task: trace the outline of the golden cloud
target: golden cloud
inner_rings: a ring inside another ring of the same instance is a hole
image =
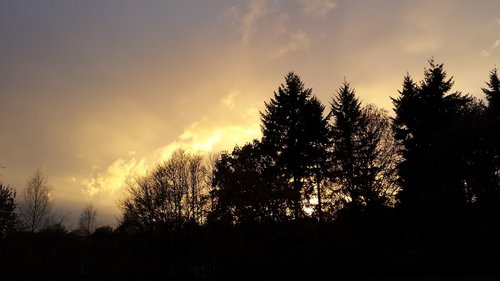
[[[142,175],[146,173],[147,167],[145,163],[145,159],[137,160],[133,158],[129,160],[125,160],[120,158],[115,161],[111,164],[103,171],[92,175],[81,182],[85,187],[82,192],[91,197],[103,192],[106,193],[113,194],[121,189],[129,178],[136,175]]]

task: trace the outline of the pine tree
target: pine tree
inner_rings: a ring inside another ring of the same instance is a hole
[[[495,159],[496,171],[500,170],[500,81],[498,76],[498,72],[497,68],[490,71],[489,82],[486,83],[488,87],[482,89],[486,95],[488,102],[487,114],[486,118],[487,126],[487,130],[489,133],[486,137],[490,142],[492,146],[492,152]]]
[[[480,143],[476,153],[476,158],[474,162],[476,167],[476,172],[473,179],[477,182],[476,186],[477,194],[477,200],[481,207],[489,211],[500,202],[500,167],[500,81],[498,77],[498,70],[495,68],[489,72],[489,81],[486,82],[487,88],[481,88],[485,94],[488,102],[488,105],[483,115],[480,134]]]
[[[402,155],[404,160],[398,165],[399,175],[399,179],[400,185],[404,187],[398,198],[407,205],[414,206],[416,197],[414,191],[418,189],[415,185],[417,179],[413,178],[415,169],[413,166],[416,164],[418,155],[416,147],[417,143],[415,139],[415,134],[418,124],[418,113],[419,103],[418,88],[411,76],[407,73],[404,78],[402,90],[398,91],[399,97],[392,99],[396,116],[393,120],[393,129],[395,139],[401,143],[403,148]]]
[[[313,178],[325,157],[323,149],[328,140],[327,120],[323,116],[324,107],[317,98],[312,95],[312,90],[305,87],[299,76],[292,72],[285,76],[285,84],[280,86],[271,101],[265,104],[266,109],[261,115],[263,137],[262,142],[264,150],[273,160],[278,170],[279,176],[285,184],[289,186],[285,196],[290,203],[289,209],[292,210],[296,219],[302,217],[302,197],[309,188],[303,188],[313,186]]]
[[[331,101],[331,111],[330,115],[332,119],[331,129],[332,153],[332,180],[340,189],[342,193],[350,199],[350,205],[359,210],[368,206],[383,205],[388,199],[385,192],[393,188],[388,186],[388,173],[394,159],[388,153],[395,153],[386,145],[393,145],[386,130],[390,130],[388,118],[384,118],[384,114],[373,106],[361,107],[361,103],[356,96],[355,92],[345,80]]]
[[[343,192],[349,196],[355,206],[362,204],[359,177],[358,153],[361,147],[360,142],[361,131],[366,128],[366,120],[362,117],[360,101],[355,97],[355,92],[345,80],[331,102],[331,112],[330,114],[333,119],[333,123],[331,127],[331,132],[333,148],[333,164],[334,162],[333,173],[334,177],[333,181],[339,183]]]
[[[16,205],[15,200],[16,193],[13,189],[0,183],[0,239],[4,238],[7,235],[15,229],[17,222],[17,216],[15,212]]]
[[[499,69],[495,68],[490,71],[489,80],[489,82],[486,82],[488,88],[482,88],[482,90],[486,95],[486,97],[488,101],[488,108],[491,110],[495,110],[497,113],[500,112],[500,81],[498,75],[498,70]]]
[[[393,123],[395,137],[402,145],[402,152],[403,160],[399,166],[400,182],[403,190],[400,194],[400,200],[403,205],[414,212],[431,214],[438,210],[450,210],[461,205],[466,201],[462,175],[458,172],[463,166],[462,160],[464,151],[452,151],[455,141],[451,136],[450,132],[457,129],[453,126],[471,104],[472,99],[457,92],[449,93],[453,85],[452,77],[448,79],[443,64],[436,64],[433,59],[429,60],[430,67],[424,71],[424,78],[417,87],[409,75],[405,76],[402,89],[397,98],[393,99],[394,109],[396,114]]]

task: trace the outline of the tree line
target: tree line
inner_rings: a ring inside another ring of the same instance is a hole
[[[385,208],[397,208],[415,222],[437,219],[436,215],[442,215],[451,219],[470,209],[494,212],[499,205],[499,107],[500,85],[496,68],[491,71],[484,91],[487,103],[470,95],[452,91],[453,79],[448,78],[443,65],[430,60],[422,81],[416,83],[408,73],[404,78],[402,88],[393,99],[395,117],[374,105],[362,105],[351,85],[345,80],[333,95],[327,109],[295,73],[289,73],[261,114],[262,138],[234,148],[232,152],[223,152],[209,166],[203,165],[200,156],[178,151],[166,162],[159,165],[147,175],[128,186],[129,197],[121,205],[124,210],[122,224],[140,229],[163,225],[179,227],[181,223],[193,222],[199,224],[209,222],[235,224],[247,223],[280,222],[312,218],[320,222],[333,220],[343,212],[363,212]]]
[[[4,238],[17,232],[22,231],[33,233],[44,231],[66,231],[65,221],[66,217],[58,210],[54,209],[54,203],[51,197],[51,187],[46,176],[41,170],[37,170],[28,180],[25,187],[22,191],[19,202],[16,202],[16,191],[7,185],[0,183],[0,238]],[[90,203],[85,206],[80,215],[78,222],[78,226],[73,232],[86,236],[89,235],[97,228],[97,209]]]
[[[313,276],[320,278],[332,276],[330,268],[337,270],[334,276],[349,277],[365,274],[370,277],[397,274],[479,274],[492,272],[500,258],[500,181],[500,82],[496,68],[491,70],[484,88],[485,100],[453,90],[453,78],[448,77],[443,65],[430,59],[422,80],[417,82],[408,73],[404,76],[401,89],[392,98],[394,114],[370,104],[362,104],[353,87],[345,79],[332,96],[326,107],[296,73],[290,72],[261,112],[262,137],[231,150],[206,156],[180,150],[142,176],[136,176],[124,186],[125,196],[118,204],[122,214],[116,229],[96,227],[97,212],[92,205],[86,206],[81,215],[77,232],[58,238],[86,249],[88,259],[77,259],[80,268],[93,268],[94,278],[105,274],[127,278],[151,278],[157,273],[176,278],[215,278],[267,274],[277,277],[307,278]],[[28,182],[17,212],[14,189],[0,185],[0,238],[23,248],[22,229],[34,235],[48,229],[57,232],[58,221],[51,208],[48,185],[43,174],[38,171]],[[121,273],[100,267],[97,261],[106,256]],[[68,276],[91,276],[90,272],[69,271]],[[72,246],[61,246],[57,251],[70,256]]]

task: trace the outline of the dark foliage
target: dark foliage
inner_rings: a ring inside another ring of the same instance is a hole
[[[280,86],[272,99],[266,103],[265,112],[261,113],[262,129],[262,146],[276,168],[277,176],[282,180],[282,184],[286,187],[286,198],[289,202],[289,208],[293,213],[293,217],[297,219],[303,216],[303,194],[311,192],[315,176],[325,160],[324,147],[327,142],[328,137],[327,120],[323,116],[324,107],[318,99],[312,95],[312,90],[305,87],[299,76],[292,72],[285,77],[285,84]]]
[[[396,144],[392,141],[389,118],[381,111],[372,106],[363,108],[354,91],[345,80],[331,102],[331,160],[330,175],[332,183],[338,187],[339,192],[350,208],[361,209],[378,205],[385,205],[393,201],[392,196],[397,190],[393,182],[394,166],[396,160],[397,150]]]
[[[430,59],[430,67],[424,71],[424,78],[417,86],[408,74],[405,78],[403,84],[403,88],[399,93],[399,97],[393,99],[396,115],[394,123],[395,138],[402,143],[402,153],[403,159],[399,167],[399,173],[402,190],[400,194],[401,205],[419,220],[427,221],[432,218],[438,220],[461,215],[467,203],[468,183],[464,176],[466,167],[470,162],[469,156],[471,152],[463,138],[477,138],[478,134],[464,135],[472,116],[480,114],[481,108],[471,97],[462,95],[458,92],[450,93],[453,83],[452,78],[448,79],[442,64],[437,64]]]
[[[271,162],[270,158],[265,155],[262,150],[261,142],[255,141],[251,144],[247,144],[240,148],[236,146],[231,154],[223,153],[216,164],[214,172],[214,177],[215,195],[218,199],[216,207],[211,217],[214,220],[224,223],[236,224],[243,223],[260,223],[272,221],[281,221],[285,220],[287,216],[285,210],[287,199],[287,192],[286,188],[276,175]]]
[[[123,216],[116,230],[106,225],[84,235],[67,231],[61,223],[51,224],[37,232],[18,232],[0,239],[0,280],[219,280],[223,279],[240,280],[282,279],[301,280],[445,279],[485,279],[498,273],[500,258],[500,219],[499,118],[498,101],[500,85],[496,69],[492,70],[484,92],[488,101],[487,107],[477,99],[451,91],[453,80],[447,78],[443,65],[430,60],[422,81],[415,84],[409,74],[405,76],[402,89],[394,100],[395,116],[391,121],[386,112],[371,106],[363,107],[346,81],[334,97],[330,116],[323,116],[324,107],[295,73],[289,73],[261,115],[263,138],[221,154],[212,164],[203,164],[200,157],[179,152],[130,184],[127,197],[121,204]],[[14,194],[8,187],[0,186],[0,221],[4,225],[6,214],[13,214]]]
[[[17,215],[15,212],[16,205],[15,202],[16,192],[11,188],[0,183],[0,239],[6,238],[5,237],[14,231],[18,223]]]
[[[431,277],[476,279],[496,274],[500,248],[497,237],[500,233],[500,224],[485,224],[480,217],[472,215],[463,218],[463,224],[450,227],[440,227],[434,232],[417,232],[406,224],[405,218],[393,208],[383,208],[370,212],[348,212],[341,214],[335,222],[320,224],[313,220],[306,220],[277,223],[240,224],[230,227],[222,225],[186,226],[174,231],[156,231],[131,234],[107,231],[97,231],[88,237],[58,232],[20,233],[1,243],[0,280],[113,280],[263,280],[289,279],[294,280],[367,280],[383,278],[424,279]]]

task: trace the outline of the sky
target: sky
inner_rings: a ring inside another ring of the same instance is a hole
[[[467,1],[457,0],[370,0],[213,0],[143,1],[121,0],[32,0],[0,1],[0,181],[14,188],[20,194],[29,178],[40,168],[48,177],[55,206],[67,217],[67,224],[72,227],[84,206],[90,202],[97,208],[99,224],[115,225],[120,213],[116,204],[123,195],[124,182],[132,175],[141,174],[179,148],[206,153],[230,149],[260,136],[260,113],[290,70],[299,74],[308,88],[327,106],[343,80],[350,82],[363,104],[371,103],[392,111],[390,96],[395,97],[407,71],[418,82],[430,57],[443,64],[448,75],[454,77],[454,89],[481,98],[489,70],[500,64],[500,2],[496,0]]]

